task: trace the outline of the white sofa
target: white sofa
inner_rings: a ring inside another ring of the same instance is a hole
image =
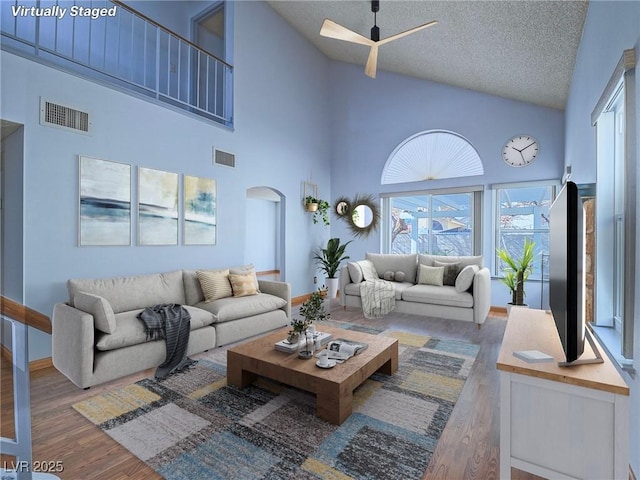
[[[288,283],[274,281],[258,280],[259,293],[246,296],[230,296],[206,302],[195,270],[184,270],[156,274],[99,279],[77,279],[68,281],[69,301],[55,305],[52,320],[52,357],[54,366],[79,387],[86,388],[159,365],[166,359],[166,345],[164,340],[148,341],[143,324],[136,316],[146,308],[161,304],[182,304],[191,316],[189,342],[187,356],[288,325],[291,319],[291,289]]]
[[[474,322],[479,326],[485,321],[490,309],[491,297],[491,281],[489,269],[483,266],[483,256],[440,256],[421,254],[385,254],[367,253],[365,259],[372,263],[379,278],[384,280],[385,274],[402,272],[403,281],[393,281],[395,296],[395,312]],[[438,286],[418,283],[419,265],[434,266],[437,262],[458,264],[461,269],[470,265],[477,265],[477,270],[473,276],[472,283],[468,290],[458,291],[454,285]],[[353,281],[352,276],[361,281],[360,275],[356,272],[359,262],[349,262],[340,269],[340,304],[344,307],[362,307],[360,283]]]

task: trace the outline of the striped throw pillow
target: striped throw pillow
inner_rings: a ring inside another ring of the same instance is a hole
[[[238,267],[234,267],[230,268],[229,273],[232,274],[251,274],[254,282],[257,293],[260,293],[259,284],[255,270],[254,264],[249,264],[244,266]]]
[[[221,298],[230,297],[234,295],[228,278],[229,274],[229,269],[224,269],[222,270],[207,271],[197,270],[196,273],[203,293],[205,298],[205,302],[211,302]]]
[[[229,279],[233,293],[234,297],[246,296],[250,295],[254,295],[258,293],[257,289],[255,285],[255,275],[251,273],[244,273],[242,274],[229,274]]]

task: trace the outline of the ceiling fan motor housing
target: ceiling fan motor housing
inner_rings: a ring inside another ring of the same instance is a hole
[[[380,38],[380,30],[378,26],[376,25],[374,25],[371,29],[371,37],[370,37],[372,41],[378,42]]]

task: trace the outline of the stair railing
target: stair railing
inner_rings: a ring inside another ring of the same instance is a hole
[[[31,425],[28,336],[28,327],[33,327],[51,335],[52,328],[50,318],[4,296],[0,296],[0,316],[12,324],[12,355],[15,438],[0,437],[0,451],[4,454],[11,455],[17,459],[13,462],[3,462],[3,467],[0,471],[2,479],[28,480],[45,479],[53,480],[59,478],[52,474],[41,472],[33,472]]]
[[[0,30],[2,37],[0,45],[4,50],[62,68],[164,103],[228,126],[233,125],[233,67],[221,59],[118,0],[77,0],[70,2],[58,0],[25,2],[21,0],[1,0],[0,5]],[[71,15],[68,9],[72,6],[114,13],[93,18],[89,16]],[[36,16],[26,11],[32,8],[67,9],[64,16]]]

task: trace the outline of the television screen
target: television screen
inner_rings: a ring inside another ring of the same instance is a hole
[[[551,311],[561,340],[567,362],[572,362],[578,359],[583,352],[584,347],[583,258],[583,209],[577,184],[567,181],[551,207],[550,214],[549,289],[549,299]]]

